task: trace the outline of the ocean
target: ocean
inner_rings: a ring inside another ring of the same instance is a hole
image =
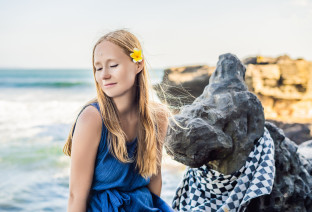
[[[64,155],[62,150],[71,127],[82,106],[89,100],[96,97],[96,93],[92,70],[84,69],[0,69],[0,195],[0,211],[66,211],[69,192],[69,176],[70,158]],[[164,165],[162,171],[163,183],[161,196],[170,206],[176,189],[182,178],[184,168],[175,168],[176,164],[165,156]],[[149,71],[152,84],[162,81],[163,70],[155,69]],[[159,100],[152,89],[153,100]]]

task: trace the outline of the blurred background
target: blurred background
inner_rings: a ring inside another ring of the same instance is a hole
[[[179,107],[192,102],[196,96],[200,95],[215,68],[219,55],[230,52],[238,56],[246,66],[246,83],[250,91],[255,93],[263,104],[266,118],[273,121],[284,130],[287,136],[299,144],[311,140],[312,106],[312,0],[302,0],[250,1],[245,0],[229,1],[162,1],[105,1],[96,0],[84,1],[0,0],[0,211],[66,211],[67,205],[70,158],[63,154],[62,149],[70,129],[81,108],[87,101],[96,96],[91,59],[93,46],[99,37],[112,30],[123,28],[128,30],[137,36],[141,42],[154,88],[163,83],[174,86],[183,86],[183,92],[167,89],[171,95],[182,94],[180,102],[170,101],[171,106]],[[161,197],[170,205],[177,187],[181,180],[186,167],[172,160],[164,151],[163,168],[163,185]],[[162,100],[151,87],[152,96],[156,102]]]

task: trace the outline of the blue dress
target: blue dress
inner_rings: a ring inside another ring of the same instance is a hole
[[[87,212],[121,212],[132,211],[137,212],[141,211],[166,212],[168,211],[173,212],[174,210],[163,200],[157,195],[151,192],[147,187],[150,181],[150,178],[144,179],[135,168],[135,162],[131,163],[123,163],[116,159],[109,151],[106,140],[108,131],[103,122],[102,123],[102,128],[101,139],[98,148],[95,164],[93,180],[91,187],[87,205]],[[135,153],[137,141],[137,137],[134,140],[126,144],[129,156],[129,157],[133,157]],[[89,104],[97,108],[100,113],[98,102]],[[82,109],[80,113],[84,110]]]

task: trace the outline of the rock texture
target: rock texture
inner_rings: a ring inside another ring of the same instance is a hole
[[[282,121],[290,121],[302,123],[307,123],[312,122],[312,63],[302,59],[292,60],[287,55],[276,58],[269,58],[257,57],[256,62],[254,64],[250,62],[251,58],[249,58],[249,62],[246,62],[247,67],[246,80],[249,90],[256,94],[257,94],[265,109],[265,114],[267,119],[272,119]]]
[[[278,127],[282,128],[287,136],[299,144],[312,138],[312,63],[308,61],[301,59],[292,60],[286,55],[276,58],[262,57],[260,56],[247,58],[243,61],[246,66],[246,73],[245,81],[249,91],[255,94],[261,102],[264,109],[265,118],[268,120],[274,120]],[[164,93],[167,97],[166,99],[174,113],[178,113],[181,106],[191,104],[198,96],[202,94],[205,87],[208,83],[211,76],[215,68],[207,66],[191,66],[187,67],[177,67],[164,70],[164,75],[162,83],[155,85],[158,97],[164,101]],[[296,126],[291,126],[290,123],[297,123]],[[288,125],[280,122],[289,123]]]
[[[312,163],[312,140],[308,140],[310,141],[307,141],[303,143],[298,146],[298,153],[302,154],[307,159]]]
[[[299,145],[299,144],[307,142],[307,141],[312,139],[311,125],[310,124],[296,123],[286,123],[278,121],[272,120],[266,120],[275,124],[277,127],[282,129],[286,137],[293,141],[297,144]]]
[[[244,81],[246,69],[236,56],[231,54],[220,55],[216,70],[211,76],[208,84],[201,95],[190,105],[185,105],[175,117],[176,121],[187,129],[181,129],[171,118],[165,142],[165,147],[167,154],[172,156],[174,160],[191,167],[199,167],[204,164],[209,164],[216,170],[225,174],[229,174],[237,170],[243,166],[249,153],[252,149],[255,140],[259,139],[263,135],[264,125],[268,129],[275,144],[275,155],[276,175],[272,192],[270,195],[262,196],[251,201],[248,207],[248,211],[312,211],[312,165],[307,159],[297,152],[297,145],[285,136],[282,130],[276,127],[273,123],[265,122],[262,104],[255,95],[248,91]]]
[[[270,195],[266,195],[252,200],[248,206],[247,212],[267,211],[268,212],[280,211],[291,212],[308,212],[312,211],[312,166],[311,162],[298,152],[298,146],[284,135],[283,131],[270,122],[266,122],[265,125],[274,141],[275,147],[275,155],[276,177],[275,177],[272,191]]]
[[[253,146],[253,142],[261,137],[264,131],[264,118],[263,109],[260,102],[255,95],[248,91],[244,82],[244,78],[246,69],[236,56],[230,54],[220,55],[217,67],[203,93],[190,105],[184,106],[175,118],[180,124],[188,129],[186,130],[176,127],[168,129],[167,146],[171,147],[173,151],[168,150],[168,154],[173,156],[175,160],[191,167],[198,167],[204,164],[208,163],[222,173],[229,174],[238,169],[245,163],[247,157]],[[169,124],[175,126],[171,119]]]

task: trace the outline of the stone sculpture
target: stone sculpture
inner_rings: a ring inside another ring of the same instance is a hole
[[[248,91],[244,81],[246,68],[234,54],[228,54],[220,55],[216,70],[209,79],[209,83],[205,88],[203,92],[192,104],[182,107],[179,114],[174,116],[178,123],[188,129],[183,129],[179,127],[170,119],[165,143],[166,152],[173,157],[173,159],[190,167],[197,168],[204,164],[224,174],[230,174],[240,169],[244,164],[248,155],[254,146],[254,142],[260,138],[264,132],[264,126],[268,129],[275,145],[275,156],[276,176],[274,182],[273,189],[270,195],[266,195],[252,200],[248,206],[248,211],[312,211],[312,181],[311,177],[312,169],[310,162],[306,160],[303,156],[297,153],[297,145],[286,137],[280,129],[270,122],[265,122],[262,104],[255,95]]]

